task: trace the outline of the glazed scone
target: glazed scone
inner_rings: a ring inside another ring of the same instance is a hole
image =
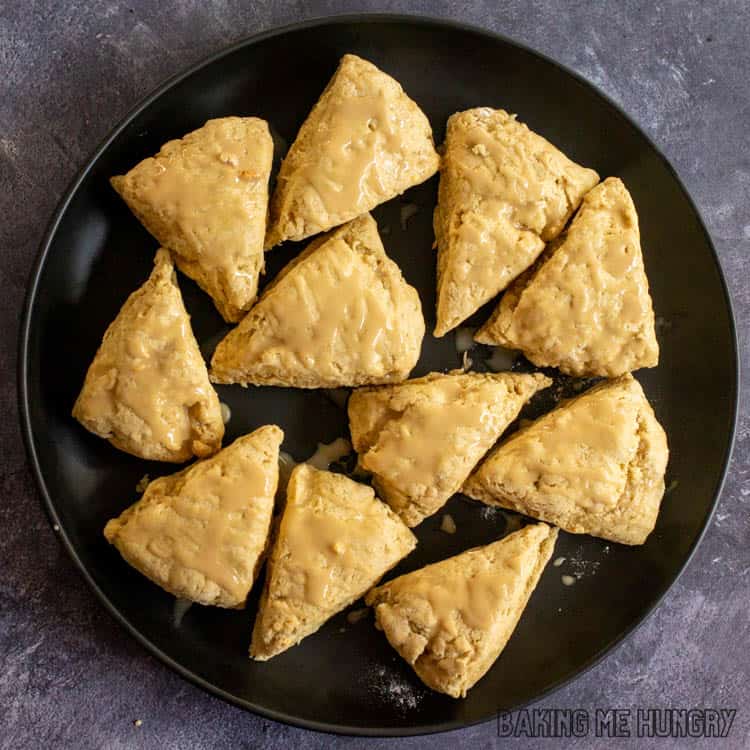
[[[181,463],[195,456],[208,456],[220,449],[224,431],[219,400],[209,381],[205,363],[193,334],[168,251],[160,248],[155,257],[155,266],[147,282],[129,297],[105,333],[71,413],[89,431],[108,440],[119,449],[145,459]]]
[[[349,400],[348,411],[353,445],[359,456],[359,467],[373,474],[373,483],[378,493],[409,527],[413,527],[438,510],[461,486],[475,466],[496,441],[535,392],[550,385],[552,380],[540,374],[433,373],[396,385],[359,389],[353,392]]]
[[[554,524],[571,533],[583,533],[630,545],[643,544],[654,527],[664,492],[664,476],[668,459],[666,436],[639,384],[631,375],[603,382],[578,397],[563,403],[551,412],[520,430],[498,446],[465,483],[463,493],[487,504],[510,509]]]
[[[212,358],[210,375],[213,382],[317,388],[352,387],[367,384],[397,382],[405,379],[417,362],[424,333],[424,321],[417,291],[404,280],[398,267],[385,253],[375,222],[368,213],[313,242],[283,269],[242,322],[220,342]]]
[[[418,106],[406,95],[399,83],[369,62],[348,53],[341,59],[338,69],[303,124],[281,166],[272,201],[266,247],[270,248],[286,240],[301,240],[349,221],[404,192],[407,188],[425,181],[438,170],[439,157],[434,147],[430,123]]]
[[[306,464],[300,464],[293,470],[287,490],[286,504],[269,559],[264,588],[252,635],[250,654],[253,659],[266,660],[297,644],[305,637],[315,632],[331,617],[357,600],[416,546],[416,539],[404,524],[376,496],[371,488],[342,475],[316,469]]]
[[[551,246],[537,267],[522,277],[507,291],[494,314],[475,336],[477,341],[521,350],[528,359],[540,367],[555,367],[570,375],[615,377],[639,368],[657,366],[659,353],[655,332],[655,319],[641,251],[637,213],[628,191],[618,178],[609,178],[588,193],[565,236]]]
[[[104,535],[130,565],[171,594],[200,604],[242,609],[264,558],[270,527],[278,478],[278,456],[283,434],[280,428],[270,424],[236,440],[213,457],[197,462],[177,473],[151,481],[140,500],[106,525]]]
[[[374,608],[377,626],[383,630],[390,644],[412,666],[419,677],[428,687],[456,698],[462,697],[483,677],[499,656],[512,634],[553,551],[558,532],[544,523],[528,526],[494,543],[473,549],[399,577],[367,593],[366,603]]]
[[[212,297],[217,308],[227,322],[239,321],[255,300],[259,275],[264,269],[263,247],[268,203],[268,186],[273,154],[273,143],[266,121],[252,117],[227,117],[210,120],[202,127],[177,140],[167,142],[155,156],[145,159],[123,176],[114,176],[110,182],[134,213],[157,240],[174,253],[177,266]]]
[[[434,228],[438,250],[437,322],[434,335],[441,336],[458,325],[504,289],[538,257],[546,243],[560,233],[586,193],[600,180],[597,173],[573,162],[554,146],[503,110],[477,108],[453,114],[448,120],[440,176],[438,204],[434,213]]]

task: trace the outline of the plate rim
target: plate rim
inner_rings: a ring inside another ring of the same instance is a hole
[[[514,711],[537,702],[578,679],[627,641],[659,607],[690,564],[712,521],[724,488],[735,446],[739,406],[740,361],[736,322],[732,301],[721,261],[700,210],[673,165],[644,129],[616,102],[597,85],[566,65],[530,46],[499,32],[455,19],[415,13],[368,12],[323,15],[269,28],[226,45],[165,79],[133,106],[99,143],[69,183],[47,225],[28,278],[19,331],[17,355],[17,384],[20,426],[28,461],[48,519],[78,571],[108,613],[148,652],[179,675],[209,694],[262,717],[307,730],[348,736],[391,737],[420,736],[462,729],[495,720],[502,712],[471,721],[452,720],[441,723],[397,728],[372,726],[362,727],[305,719],[256,704],[238,697],[198,675],[169,656],[126,618],[97,584],[65,532],[43,474],[35,446],[31,415],[29,380],[33,375],[28,366],[29,342],[41,275],[59,226],[79,188],[102,155],[135,118],[175,85],[217,61],[239,50],[278,36],[323,25],[392,23],[430,26],[472,33],[521,50],[555,67],[598,96],[652,148],[680,189],[697,219],[715,264],[728,313],[734,375],[731,394],[731,426],[720,472],[708,513],[699,532],[675,576],[660,592],[652,604],[620,634],[587,660],[577,672],[553,683],[532,699],[508,709],[502,713]]]

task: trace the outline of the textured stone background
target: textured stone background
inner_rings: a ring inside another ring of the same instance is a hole
[[[279,24],[330,13],[374,9],[448,16],[501,31],[553,56],[599,85],[641,124],[672,161],[697,202],[716,243],[732,292],[743,349],[745,384],[750,384],[750,352],[746,335],[750,319],[750,149],[747,142],[750,119],[750,14],[746,0],[559,3],[549,0],[493,2],[344,2],[207,2],[203,0],[133,0],[127,3],[74,0],[0,0],[0,325],[0,663],[0,747],[5,748],[171,748],[384,747],[388,741],[336,738],[297,730],[256,717],[210,697],[161,666],[118,627],[95,600],[56,541],[42,511],[28,470],[17,426],[15,371],[17,326],[26,282],[45,224],[66,185],[104,135],[145,94],[166,77],[232,41]],[[655,614],[627,643],[585,676],[540,704],[548,707],[645,706],[733,706],[740,710],[728,741],[654,740],[655,748],[709,747],[742,748],[750,746],[750,666],[747,611],[750,600],[750,455],[750,416],[742,412],[732,470],[715,520],[692,564]],[[447,735],[402,741],[403,747],[499,747],[494,723]],[[602,742],[592,738],[573,741],[506,741],[509,747],[595,748]],[[616,740],[615,748],[645,748],[643,740]]]

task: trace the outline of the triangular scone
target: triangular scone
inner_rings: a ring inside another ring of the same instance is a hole
[[[408,526],[416,526],[426,517],[436,512],[461,486],[475,466],[515,418],[528,399],[537,391],[551,384],[551,380],[541,374],[432,373],[426,376],[396,385],[355,390],[349,400],[348,410],[353,445],[358,453],[360,467],[374,475],[373,482],[379,494]]]
[[[553,366],[570,375],[615,377],[639,368],[657,366],[659,352],[655,332],[655,320],[641,250],[637,215],[629,193],[618,178],[608,178],[587,194],[566,235],[553,245],[537,267],[519,279],[506,293],[492,317],[476,334],[477,341],[521,350],[528,359],[539,367]]]
[[[259,275],[264,267],[263,247],[268,203],[268,184],[273,154],[273,143],[266,121],[256,118],[227,117],[208,121],[204,126],[180,139],[167,142],[155,156],[145,159],[123,176],[113,177],[110,182],[151,234],[174,253],[177,266],[211,296],[224,319],[231,323],[241,319],[256,297]]]
[[[441,336],[459,324],[501,291],[532,263],[542,251],[545,243],[560,233],[584,196],[599,180],[597,173],[573,162],[554,146],[503,110],[477,108],[454,114],[449,118],[440,170],[439,200],[434,215],[434,227],[438,249],[437,336]]]
[[[213,457],[197,462],[175,474],[157,479],[148,484],[142,499],[106,525],[104,535],[118,550],[126,561],[162,588],[178,597],[202,604],[233,608],[243,607],[264,557],[268,539],[278,479],[278,456],[283,434],[280,428],[272,425],[262,427],[236,440]]]
[[[511,509],[554,524],[571,533],[584,533],[631,545],[642,544],[654,528],[664,490],[664,477],[668,456],[666,436],[645,396],[639,383],[630,374],[600,384],[574,399],[564,402],[553,411],[520,430],[498,446],[465,483],[463,493],[485,503]]]
[[[253,631],[250,656],[258,660],[266,660],[289,648],[316,631],[331,617],[357,600],[416,546],[416,539],[404,524],[375,495],[371,488],[342,475],[316,469],[302,463],[293,470],[287,490],[286,504],[270,556],[264,589]]]
[[[404,92],[399,83],[369,62],[349,53],[342,58],[336,72],[300,129],[281,166],[271,205],[269,230],[265,247],[270,248],[286,240],[301,240],[344,223],[404,192],[407,188],[425,181],[438,170],[439,157],[434,147],[430,123],[422,111]]]
[[[386,256],[374,219],[367,214],[312,242],[304,252],[284,268],[243,321],[220,342],[212,358],[210,378],[215,382],[317,388],[352,387],[367,384],[398,382],[406,378],[418,360],[424,331],[424,321],[417,291],[406,283],[397,265]]]
[[[558,532],[544,523],[527,526],[495,543],[473,549],[401,576],[371,591],[366,598],[366,603],[374,607],[377,627],[384,631],[389,642],[410,665],[428,687],[456,698],[465,696],[467,692],[492,666],[510,638],[553,551]]]
[[[155,266],[147,282],[129,297],[107,330],[88,372],[72,413],[81,424],[96,435],[107,439],[117,448],[145,459],[181,463],[194,456],[204,457],[220,450],[224,429],[218,397],[208,380],[206,366],[193,334],[168,251],[160,248],[155,257]]]

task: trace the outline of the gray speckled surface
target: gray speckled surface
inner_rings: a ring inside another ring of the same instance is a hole
[[[159,664],[119,628],[94,598],[55,539],[43,513],[26,464],[18,430],[15,379],[17,326],[26,282],[45,225],[64,188],[98,142],[140,98],[165,78],[231,41],[275,25],[329,13],[372,9],[443,15],[488,27],[516,38],[569,65],[600,86],[640,123],[673,163],[695,199],[714,238],[732,293],[741,341],[746,396],[750,375],[750,351],[746,335],[750,321],[750,151],[747,127],[750,117],[750,17],[745,0],[701,2],[599,2],[558,4],[550,0],[493,2],[324,2],[227,2],[134,0],[130,3],[38,0],[0,2],[0,280],[0,412],[0,526],[3,532],[0,554],[0,748],[232,748],[385,746],[387,741],[329,737],[286,727],[241,711],[201,692]],[[750,415],[742,409],[731,471],[713,524],[689,568],[654,615],[628,642],[587,674],[540,704],[547,707],[720,706],[739,708],[729,740],[653,740],[656,748],[707,747],[744,748],[750,744],[750,666],[747,611],[750,598]],[[405,747],[549,747],[596,748],[603,742],[593,737],[566,741],[498,740],[494,722],[447,735],[401,741]],[[645,740],[615,740],[617,748],[646,747]]]

